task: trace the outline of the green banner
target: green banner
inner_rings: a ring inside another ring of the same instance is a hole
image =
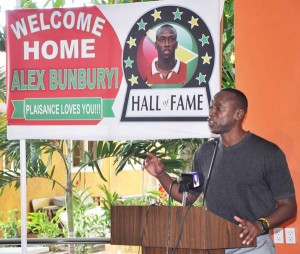
[[[29,98],[31,99],[19,100],[13,100],[14,110],[12,117],[16,119],[19,118],[29,120],[98,120],[104,117],[114,117],[114,114],[112,110],[112,106],[114,102],[114,99],[91,98]]]

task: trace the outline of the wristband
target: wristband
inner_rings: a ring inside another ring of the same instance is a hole
[[[256,221],[261,224],[263,228],[263,232],[262,230],[261,235],[264,234],[268,234],[269,232],[270,227],[269,223],[266,218],[260,218]]]

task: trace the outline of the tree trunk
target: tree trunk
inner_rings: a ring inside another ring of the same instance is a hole
[[[71,237],[75,237],[74,228],[74,222],[73,203],[73,195],[72,191],[73,187],[71,175],[72,163],[72,153],[70,147],[70,141],[66,141],[67,146],[66,165],[67,165],[66,170],[67,174],[66,177],[67,181],[66,182],[66,204],[68,228],[68,237],[73,238]],[[75,244],[69,244],[69,252],[70,254],[74,254],[75,252]]]

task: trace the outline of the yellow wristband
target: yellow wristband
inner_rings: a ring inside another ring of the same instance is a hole
[[[270,225],[267,219],[262,217],[263,218],[259,218],[259,220],[261,220],[265,221],[269,229],[270,227]]]

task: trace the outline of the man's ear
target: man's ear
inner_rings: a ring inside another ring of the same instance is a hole
[[[242,120],[245,116],[245,111],[242,109],[237,109],[236,114],[236,120]]]

